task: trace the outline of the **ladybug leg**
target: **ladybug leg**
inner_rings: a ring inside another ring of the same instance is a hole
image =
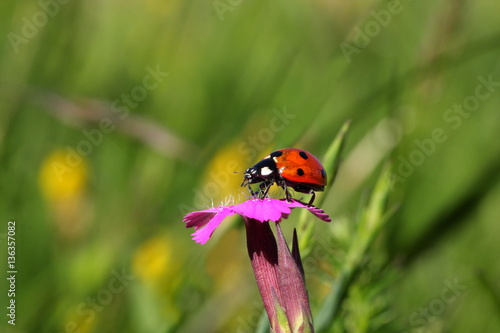
[[[250,183],[247,183],[250,194],[253,198],[257,198],[261,196],[261,194],[265,189],[265,182],[259,184],[259,190],[257,192],[253,191],[253,190]]]
[[[255,198],[257,195],[257,193],[253,191],[250,185],[251,184],[248,184],[248,188],[251,195],[251,196]]]
[[[263,182],[259,185],[261,195],[261,199],[264,199],[267,195],[270,188],[272,184],[267,181]]]
[[[283,187],[285,193],[286,201],[289,202],[293,199],[291,194],[290,193],[286,184],[286,182],[284,182],[280,185]]]
[[[308,206],[312,206],[313,201],[314,203],[315,197],[315,192],[311,190],[310,192],[312,195],[310,201],[309,200]]]
[[[267,186],[267,182],[263,182],[259,184],[259,190],[256,192],[253,191],[250,185],[248,187],[250,193],[253,198],[263,198],[266,196],[270,186]]]

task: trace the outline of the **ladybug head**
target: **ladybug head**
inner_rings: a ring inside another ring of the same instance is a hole
[[[257,169],[253,167],[246,169],[244,173],[244,178],[247,179],[253,178],[253,177],[258,175],[259,173]]]
[[[248,184],[254,183],[257,178],[259,178],[259,172],[256,168],[252,167],[247,169],[246,169],[244,173],[244,179],[241,185],[242,186],[244,186]]]
[[[242,186],[246,185],[260,182],[274,178],[277,172],[276,164],[273,160],[268,158],[261,161],[256,164],[252,167],[248,168],[244,173],[244,180]]]

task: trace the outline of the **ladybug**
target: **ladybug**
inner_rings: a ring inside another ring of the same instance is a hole
[[[248,168],[244,173],[244,179],[241,186],[248,186],[252,195],[256,196],[250,186],[251,184],[260,183],[259,187],[262,198],[266,196],[271,185],[275,183],[284,189],[287,201],[291,198],[288,188],[291,188],[297,192],[303,193],[312,194],[309,204],[311,206],[315,198],[315,191],[323,191],[327,183],[327,177],[325,169],[319,160],[310,153],[304,150],[295,148],[284,148],[273,152],[257,163],[252,167]]]

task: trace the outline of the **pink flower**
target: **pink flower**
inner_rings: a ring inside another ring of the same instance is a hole
[[[245,222],[247,238],[247,248],[258,287],[269,319],[272,332],[279,333],[291,332],[302,333],[314,333],[313,323],[299,250],[296,232],[294,231],[291,253],[279,226],[280,221],[287,218],[293,208],[305,208],[320,219],[327,222],[331,221],[328,215],[322,210],[295,200],[289,201],[266,198],[264,199],[254,199],[232,206],[215,207],[187,214],[184,218],[187,227],[192,227],[196,230],[192,235],[193,240],[201,244],[206,243],[214,231],[226,217],[238,214],[242,216]],[[277,237],[276,239],[268,222],[276,222],[276,231]]]
[[[246,201],[236,205],[215,207],[200,211],[193,212],[186,215],[183,220],[188,228],[193,227],[196,231],[192,234],[192,238],[196,243],[205,244],[215,230],[225,218],[237,214],[241,215],[245,221],[254,220],[261,222],[279,222],[283,219],[287,219],[293,208],[303,208],[307,209],[313,214],[322,220],[328,222],[332,221],[328,215],[322,210],[314,206],[309,206],[299,201],[293,200],[289,201],[267,198],[263,199],[254,199]]]

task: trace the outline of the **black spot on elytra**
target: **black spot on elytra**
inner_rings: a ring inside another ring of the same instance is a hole
[[[271,158],[272,156],[272,158],[281,156],[283,153],[284,152],[278,151],[274,151],[276,152],[272,152],[270,155]]]
[[[304,159],[308,159],[308,157],[307,153],[306,153],[302,151],[298,153],[300,154],[299,155]]]
[[[304,173],[303,169],[299,168],[298,167],[297,172],[298,176],[303,176],[304,174]]]
[[[326,177],[326,172],[323,168],[321,171],[322,178],[325,179]]]

